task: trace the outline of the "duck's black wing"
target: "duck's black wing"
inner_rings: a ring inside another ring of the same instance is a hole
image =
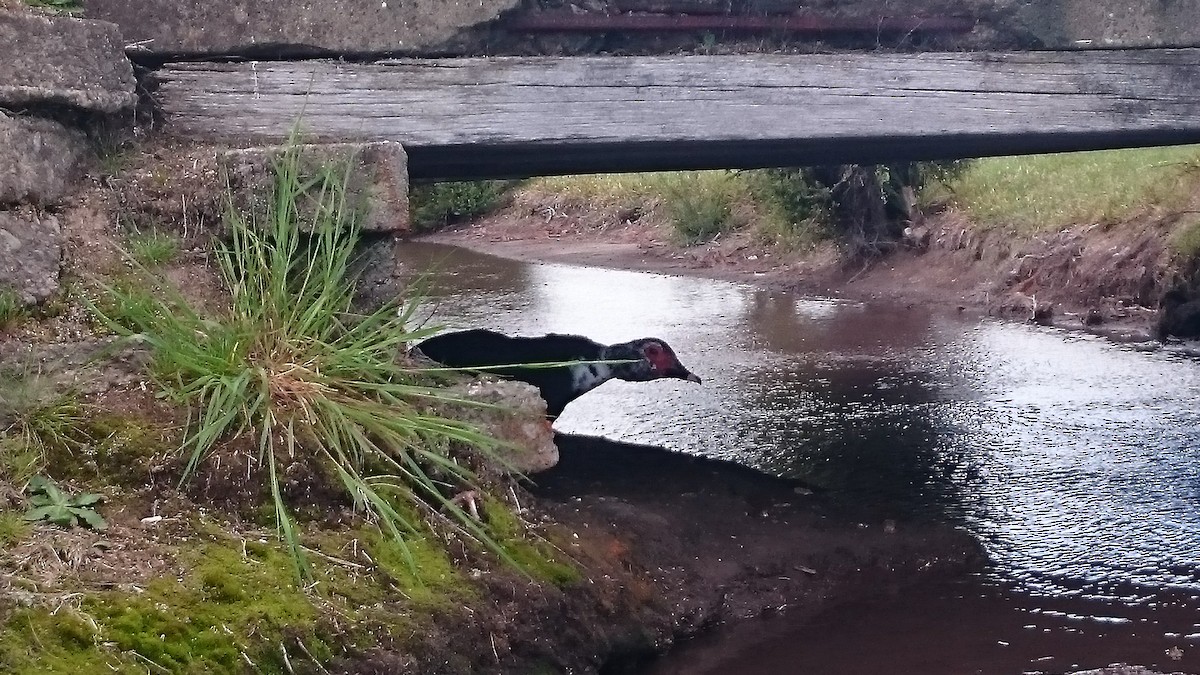
[[[590,360],[600,360],[604,346],[581,336],[551,334],[540,337],[511,337],[490,330],[475,329],[442,334],[418,343],[415,347],[427,357],[448,367],[461,368],[489,368],[485,371],[528,383],[538,388],[542,397],[547,403],[548,415],[557,417],[567,404],[582,393],[575,390],[572,374],[568,366],[547,368],[511,367],[493,369],[488,367]]]

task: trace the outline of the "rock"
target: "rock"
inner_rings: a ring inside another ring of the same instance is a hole
[[[90,152],[84,134],[49,120],[9,116],[0,111],[0,204],[22,202],[46,205],[59,201],[65,194],[71,181],[79,174],[82,161]]]
[[[347,178],[349,203],[363,210],[362,230],[366,232],[385,232],[406,231],[409,226],[407,156],[398,142],[375,142],[369,143],[317,144],[299,146],[301,173],[312,176],[322,166],[338,169],[352,162]],[[218,167],[228,178],[236,204],[251,207],[269,193],[274,179],[273,164],[286,151],[282,145],[221,152],[218,156]]]
[[[312,2],[308,0],[277,0],[270,2],[247,0],[84,0],[87,16],[117,23],[128,41],[143,44],[145,50],[155,54],[206,56],[230,54],[249,55],[310,55],[328,53],[356,55],[433,52],[467,28],[496,19],[502,12],[516,7],[520,0],[342,0],[335,2]]]
[[[35,373],[56,391],[68,390],[87,395],[103,393],[113,388],[137,385],[145,382],[150,359],[149,351],[138,344],[116,338],[106,337],[50,344],[32,345],[22,341],[0,342],[0,363],[15,367],[15,372]]]
[[[61,228],[57,219],[53,216],[37,217],[29,214],[0,211],[0,288],[14,291],[23,303],[32,304],[46,300],[58,291],[62,244]]]
[[[1174,2],[1129,2],[1125,0],[1050,0],[1042,2],[1024,2],[1010,21],[1013,26],[1024,26],[1042,46],[1051,48],[1108,47],[1134,48],[1155,47],[1186,47],[1200,45],[1200,24],[1196,20],[1200,7],[1200,0],[1182,0]]]
[[[110,114],[133,109],[137,101],[132,65],[124,54],[124,42],[117,27],[111,23],[40,14],[0,11],[0,107],[11,109],[46,106],[70,106],[104,114]]]
[[[492,437],[507,444],[497,449],[516,472],[527,474],[548,470],[558,463],[560,453],[554,442],[553,430],[546,417],[546,405],[537,388],[526,383],[509,380],[485,380],[452,387],[447,392],[473,402],[488,404],[489,407],[464,405],[455,406],[454,418],[477,425]]]

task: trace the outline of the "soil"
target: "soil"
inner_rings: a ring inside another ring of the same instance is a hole
[[[998,228],[973,227],[964,214],[950,208],[918,218],[902,247],[880,258],[847,262],[835,246],[827,243],[794,252],[760,242],[747,232],[727,233],[706,244],[685,247],[672,240],[669,227],[657,214],[597,209],[530,206],[521,202],[457,228],[423,236],[423,240],[452,244],[495,255],[531,261],[558,262],[741,281],[813,294],[863,301],[947,305],[962,311],[1089,331],[1124,341],[1150,341],[1159,299],[1172,274],[1171,252],[1166,244],[1172,221],[1160,218],[1107,226],[1079,226],[1048,234],[1029,235]]]

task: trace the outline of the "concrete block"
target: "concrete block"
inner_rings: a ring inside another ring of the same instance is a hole
[[[117,23],[128,41],[142,43],[151,53],[200,56],[225,54],[260,55],[275,53],[292,54],[378,54],[411,53],[424,49],[434,49],[470,27],[493,20],[503,12],[517,6],[520,0],[333,0],[319,3],[305,0],[83,0],[87,16]]]
[[[546,419],[546,405],[537,388],[526,383],[510,380],[482,380],[454,386],[448,389],[449,394],[486,405],[487,407],[462,405],[454,407],[453,418],[473,424],[494,439],[507,444],[496,450],[517,473],[530,474],[550,469],[558,463],[560,457],[551,425]]]
[[[59,221],[53,216],[37,217],[27,213],[0,211],[0,288],[16,292],[19,298],[28,305],[47,300],[58,291],[62,248],[62,235]]]
[[[409,226],[407,156],[401,145],[395,142],[374,142],[370,143],[316,144],[299,146],[299,155],[302,175],[312,175],[323,166],[345,171],[348,162],[347,187],[349,203],[361,211],[363,232],[405,232]],[[235,204],[253,210],[270,191],[274,180],[273,166],[286,150],[282,145],[221,152],[218,157],[218,165],[222,173],[228,177]]]
[[[43,119],[9,116],[0,111],[0,204],[24,202],[46,205],[57,202],[64,196],[73,180],[79,175],[82,163],[90,154],[88,143],[83,134],[52,121]]]
[[[116,25],[106,22],[30,13],[0,11],[0,107],[15,109],[34,106],[70,106],[101,113],[110,114],[133,108],[137,100],[132,65],[124,54],[124,42]]]

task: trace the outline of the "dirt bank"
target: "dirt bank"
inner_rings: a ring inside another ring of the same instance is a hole
[[[1025,235],[1010,230],[974,227],[963,213],[950,209],[922,217],[905,246],[882,258],[848,264],[833,244],[823,244],[801,251],[788,251],[763,243],[747,232],[726,233],[706,244],[682,247],[672,238],[670,226],[652,212],[633,220],[600,208],[591,213],[586,207],[532,209],[522,202],[455,229],[427,235],[422,238],[516,259],[571,263],[741,281],[854,300],[878,300],[909,304],[945,304],[963,311],[1092,331],[1122,340],[1149,341],[1159,298],[1171,272],[1170,220],[1153,219],[1111,226],[1087,225],[1041,235]]]

